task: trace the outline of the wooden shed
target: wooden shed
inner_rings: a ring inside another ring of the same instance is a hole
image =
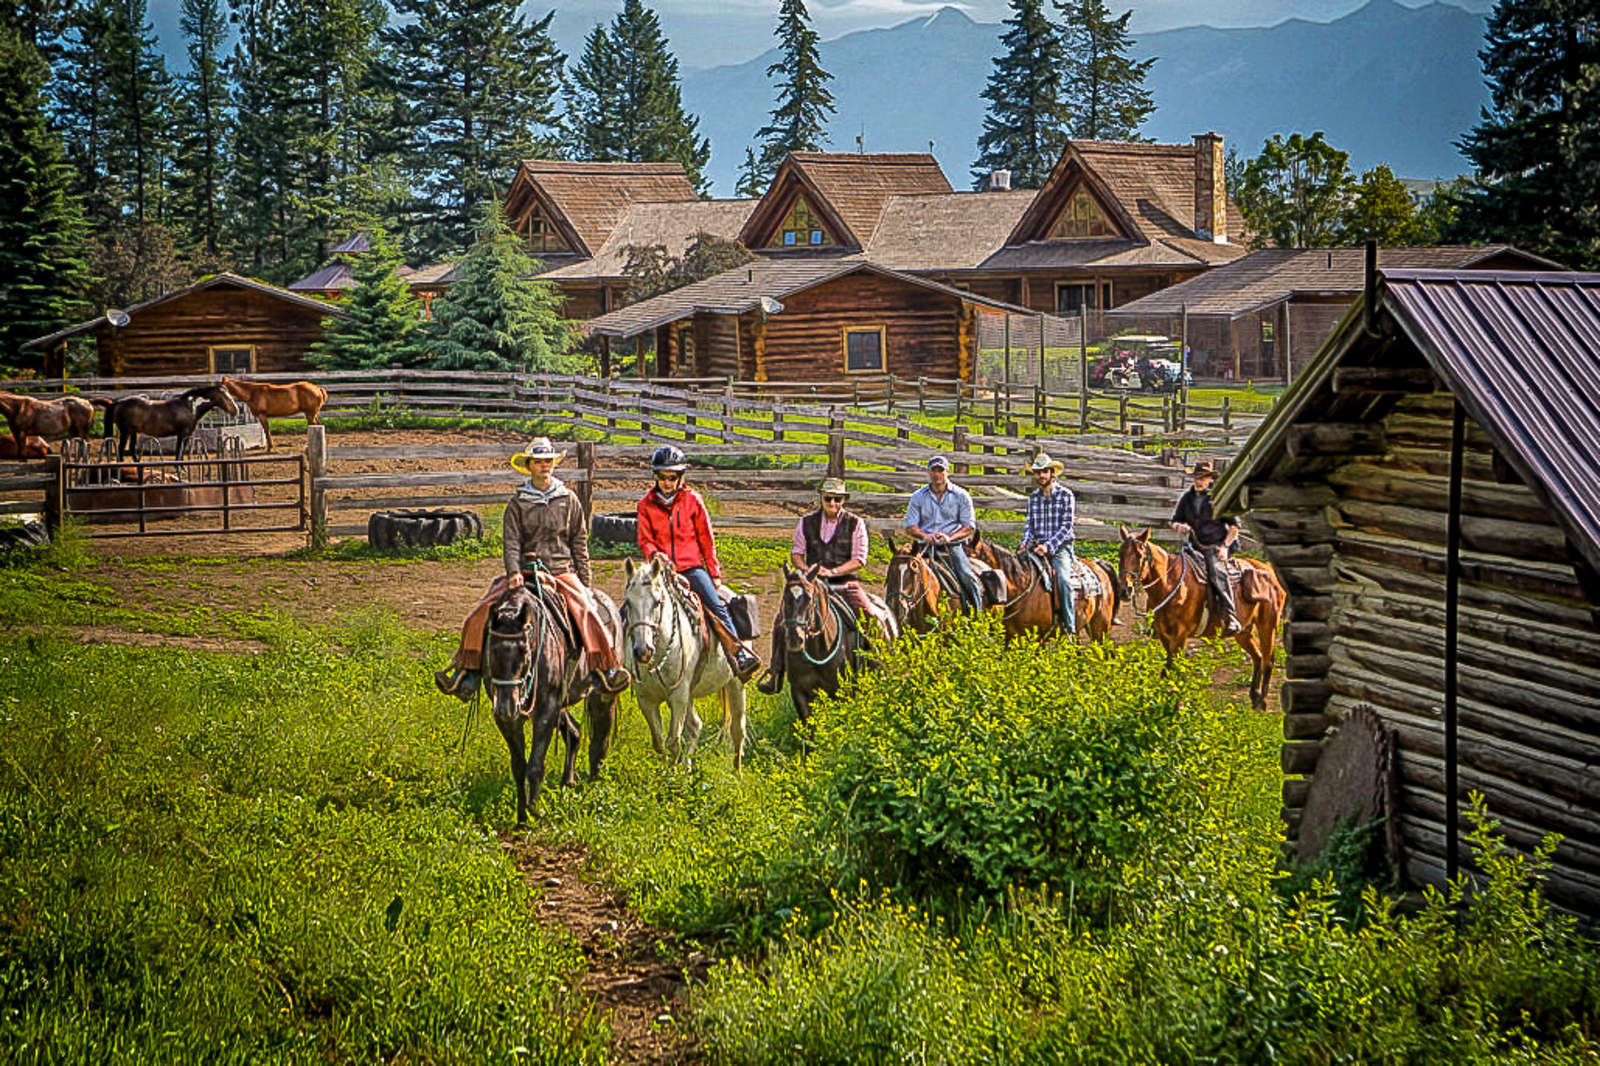
[[[1471,861],[1463,845],[1467,795],[1481,792],[1511,845],[1528,851],[1546,834],[1562,834],[1548,885],[1551,901],[1576,913],[1600,914],[1600,275],[1468,270],[1389,270],[1380,271],[1212,491],[1219,508],[1242,511],[1290,589],[1286,644],[1284,806],[1291,849],[1302,859],[1314,858],[1342,818],[1387,815],[1391,855],[1412,883],[1437,884]]]
[[[238,374],[310,371],[306,357],[310,346],[322,338],[324,318],[331,315],[346,316],[347,312],[335,305],[235,274],[223,273],[202,279],[183,289],[131,306],[119,315],[111,312],[22,345],[23,350],[43,350],[47,377],[59,376],[66,340],[80,334],[94,332],[98,348],[98,373],[103,376],[157,376],[191,374]]]
[[[649,338],[657,355],[656,373],[684,376],[727,376],[751,381],[837,380],[856,373],[971,380],[976,360],[978,313],[1038,315],[916,276],[888,270],[854,256],[765,259],[606,314],[589,323],[590,331],[605,338],[635,339],[641,350]]]

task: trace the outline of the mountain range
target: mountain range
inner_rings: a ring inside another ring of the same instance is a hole
[[[1356,171],[1386,162],[1402,178],[1449,178],[1470,169],[1453,144],[1476,122],[1487,97],[1476,52],[1483,46],[1484,16],[1450,4],[1432,3],[1412,9],[1392,0],[1372,0],[1363,7],[1327,24],[1294,18],[1265,28],[1188,27],[1137,36],[1136,55],[1158,57],[1147,80],[1157,108],[1141,132],[1152,140],[1179,143],[1212,129],[1248,158],[1274,133],[1324,131],[1330,143],[1349,152]],[[956,7],[887,28],[852,33],[821,44],[822,63],[835,76],[831,86],[837,110],[830,127],[832,149],[878,151],[934,151],[955,186],[968,185],[986,102],[979,96],[991,71],[1003,26],[973,21]],[[747,62],[684,73],[683,99],[712,143],[711,176],[717,195],[731,196],[740,162],[773,105],[772,83],[765,71],[779,56],[772,50]]]

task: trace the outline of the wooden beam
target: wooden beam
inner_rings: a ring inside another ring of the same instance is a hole
[[[1386,443],[1384,429],[1380,424],[1358,423],[1307,423],[1289,427],[1286,436],[1286,451],[1292,458],[1351,455],[1383,455]]]
[[[1346,391],[1359,391],[1393,393],[1432,392],[1438,389],[1439,383],[1431,368],[1361,367],[1344,367],[1335,370],[1332,380],[1332,390],[1336,393]]]

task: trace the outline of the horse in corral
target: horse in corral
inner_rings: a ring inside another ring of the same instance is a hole
[[[1004,576],[1009,594],[1000,615],[1008,637],[1029,633],[1042,637],[1056,630],[1058,623],[1050,585],[1049,563],[1041,559],[1036,563],[978,535],[971,546],[972,553]],[[1079,557],[1077,562],[1090,571],[1100,584],[1099,593],[1088,594],[1081,590],[1068,590],[1074,597],[1074,618],[1078,632],[1085,632],[1096,641],[1104,640],[1110,632],[1120,600],[1118,583],[1108,567],[1097,560]]]
[[[0,392],[0,415],[6,419],[13,440],[22,440],[26,446],[28,436],[47,440],[74,437],[87,437],[94,417],[95,406],[81,397],[68,396],[52,401],[47,401],[28,396]]]
[[[861,669],[868,640],[854,611],[818,576],[819,564],[800,571],[784,565],[785,583],[776,627],[779,645],[785,651],[783,668],[794,708],[802,723],[808,720],[811,702],[818,691],[836,696],[843,673]]]
[[[1151,610],[1154,631],[1166,650],[1169,667],[1191,636],[1209,637],[1221,632],[1224,620],[1210,609],[1204,564],[1191,558],[1188,552],[1169,553],[1151,541],[1149,528],[1136,535],[1123,527],[1119,552],[1119,577],[1125,598],[1132,598],[1136,581],[1156,604]],[[1242,626],[1234,638],[1251,658],[1253,669],[1249,692],[1255,709],[1264,709],[1271,675],[1277,628],[1282,618],[1287,594],[1269,563],[1240,558],[1240,580],[1235,595],[1236,615]]]
[[[741,768],[746,736],[746,694],[721,647],[703,622],[701,607],[683,587],[661,554],[644,565],[627,560],[623,609],[625,617],[624,664],[633,678],[633,693],[649,728],[655,751],[687,764],[692,757],[703,725],[694,707],[695,699],[719,693],[724,709],[723,727],[730,737],[735,771]],[[667,703],[670,716],[664,734],[661,713],[661,704]]]
[[[28,459],[45,458],[48,454],[48,445],[42,438],[35,436],[26,437],[20,455],[14,438],[8,434],[0,435],[0,459]]]
[[[175,436],[174,456],[182,457],[184,442],[193,432],[200,419],[211,410],[219,408],[229,414],[237,414],[238,406],[232,395],[218,385],[195,387],[167,400],[153,401],[141,396],[121,399],[111,404],[107,410],[106,436],[118,436],[118,460],[134,450],[139,434],[155,437]]]
[[[597,777],[612,740],[616,719],[616,695],[590,690],[586,659],[563,618],[567,610],[558,597],[538,595],[531,579],[528,585],[506,591],[491,611],[484,648],[483,679],[490,690],[493,717],[508,746],[517,801],[517,825],[526,825],[529,808],[537,807],[549,746],[558,729],[566,746],[562,785],[576,786],[574,767],[582,730],[566,708],[583,699],[589,723],[589,777]],[[590,589],[599,614],[614,640],[620,638],[620,619],[614,602],[600,589]],[[532,723],[531,743],[525,747],[524,721]]]
[[[305,415],[308,425],[319,425],[319,416],[329,394],[325,388],[308,381],[279,384],[256,382],[224,376],[221,382],[231,395],[248,406],[255,415],[265,435],[267,450],[272,451],[272,439],[267,419],[287,417],[298,414]]]

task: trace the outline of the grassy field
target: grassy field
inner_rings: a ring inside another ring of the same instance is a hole
[[[1200,646],[1169,675],[1149,641],[1102,647],[1010,645],[980,624],[901,644],[855,692],[799,726],[786,701],[750,693],[754,742],[737,776],[708,701],[706,742],[693,770],[662,766],[629,699],[604,778],[546,794],[531,840],[538,848],[582,844],[598,877],[666,935],[687,938],[715,961],[688,999],[689,1019],[707,1059],[726,1063],[1595,1062],[1600,1018],[1600,954],[1539,902],[1536,863],[1506,855],[1487,828],[1474,841],[1488,875],[1470,901],[1439,898],[1403,916],[1376,894],[1384,875],[1353,860],[1361,840],[1349,838],[1335,867],[1290,875],[1278,866],[1279,719],[1249,710],[1236,679],[1243,657],[1234,645]],[[429,685],[450,641],[366,609],[315,625],[279,607],[188,612],[125,603],[70,544],[0,570],[0,1061],[61,1062],[602,1062],[613,1055],[607,1020],[578,988],[585,961],[569,934],[538,919],[537,895],[501,843],[514,809],[500,736]],[[770,569],[782,541],[745,540],[724,548],[730,571]],[[397,563],[351,552],[314,563],[394,582]],[[84,643],[75,634],[107,620],[148,643]],[[178,582],[208,566],[169,559],[139,562]],[[225,650],[188,646],[201,635]]]

